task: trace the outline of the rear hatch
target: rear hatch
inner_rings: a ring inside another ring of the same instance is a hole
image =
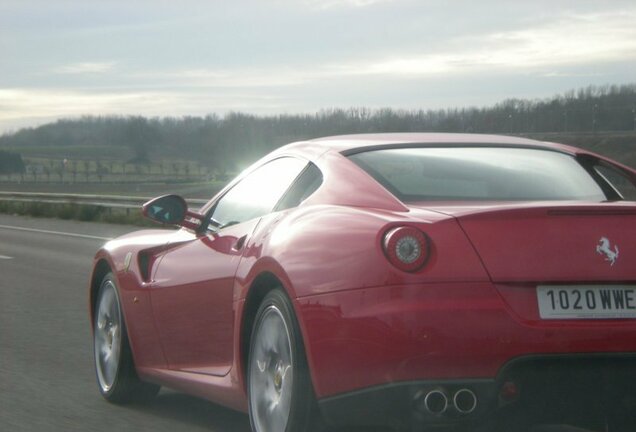
[[[528,319],[545,318],[563,319],[568,318],[636,318],[636,217],[636,204],[631,202],[597,203],[551,202],[503,205],[457,206],[441,206],[434,209],[455,217],[471,242],[495,285],[511,307],[520,315]]]
[[[587,203],[552,202],[503,205],[457,206],[436,206],[435,210],[456,217],[481,259],[493,282],[556,282],[623,281],[636,280],[636,204],[632,202],[602,203]]]

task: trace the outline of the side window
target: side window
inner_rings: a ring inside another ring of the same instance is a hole
[[[636,201],[636,187],[632,181],[622,172],[612,166],[604,164],[600,164],[595,166],[594,165],[594,170],[606,180],[625,200]]]
[[[270,213],[286,191],[306,166],[307,162],[289,157],[284,157],[272,161],[258,168],[244,178],[224,195],[217,203],[211,216],[221,227],[239,223]]]
[[[323,177],[321,172],[314,164],[309,163],[305,169],[296,180],[290,189],[286,193],[276,206],[276,210],[283,210],[295,207],[301,203],[317,190],[322,183]]]

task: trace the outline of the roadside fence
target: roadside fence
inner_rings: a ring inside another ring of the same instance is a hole
[[[119,196],[117,195],[100,195],[78,194],[51,193],[29,192],[4,192],[0,191],[0,201],[32,203],[64,204],[85,205],[101,207],[109,210],[116,209],[125,211],[128,215],[132,210],[139,210],[143,204],[154,197]],[[208,201],[203,199],[186,199],[186,201],[191,208],[197,209],[203,206]]]

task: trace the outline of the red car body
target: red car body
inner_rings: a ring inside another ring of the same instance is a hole
[[[322,185],[298,206],[269,214],[211,233],[184,227],[177,231],[143,230],[108,242],[96,255],[90,290],[92,314],[100,281],[108,271],[115,275],[137,374],[143,380],[175,388],[239,410],[247,411],[246,367],[251,329],[259,300],[271,286],[282,286],[293,306],[303,340],[315,396],[329,424],[442,424],[479,419],[512,401],[533,385],[530,377],[563,366],[571,371],[582,360],[586,370],[601,370],[609,363],[614,371],[631,364],[636,348],[636,322],[629,315],[636,306],[630,290],[636,283],[636,203],[627,200],[565,201],[465,201],[403,202],[347,157],[357,152],[399,148],[472,147],[540,149],[612,166],[633,183],[635,171],[590,152],[562,145],[502,136],[442,134],[388,134],[337,137],[290,144],[273,152],[220,192],[199,213],[206,214],[218,200],[254,168],[286,155],[312,162],[322,173]],[[578,295],[605,287],[625,287],[622,295],[626,315],[599,318],[542,319],[537,298],[538,286],[554,287],[557,297],[560,287],[582,287]],[[398,226],[414,227],[429,239],[426,264],[415,272],[402,271],[390,262],[383,247],[384,233]],[[609,239],[609,251],[621,249],[615,262],[598,250],[601,238]],[[447,406],[435,406],[435,398],[443,393]]]

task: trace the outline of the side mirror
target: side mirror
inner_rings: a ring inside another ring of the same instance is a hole
[[[185,199],[177,195],[164,195],[146,202],[142,207],[142,212],[144,216],[156,222],[164,224],[175,225],[197,231],[206,217],[199,213],[189,210]]]
[[[188,212],[187,204],[181,196],[175,195],[165,195],[153,199],[142,205],[142,211],[143,215],[152,220],[164,224],[181,225],[184,221]]]

